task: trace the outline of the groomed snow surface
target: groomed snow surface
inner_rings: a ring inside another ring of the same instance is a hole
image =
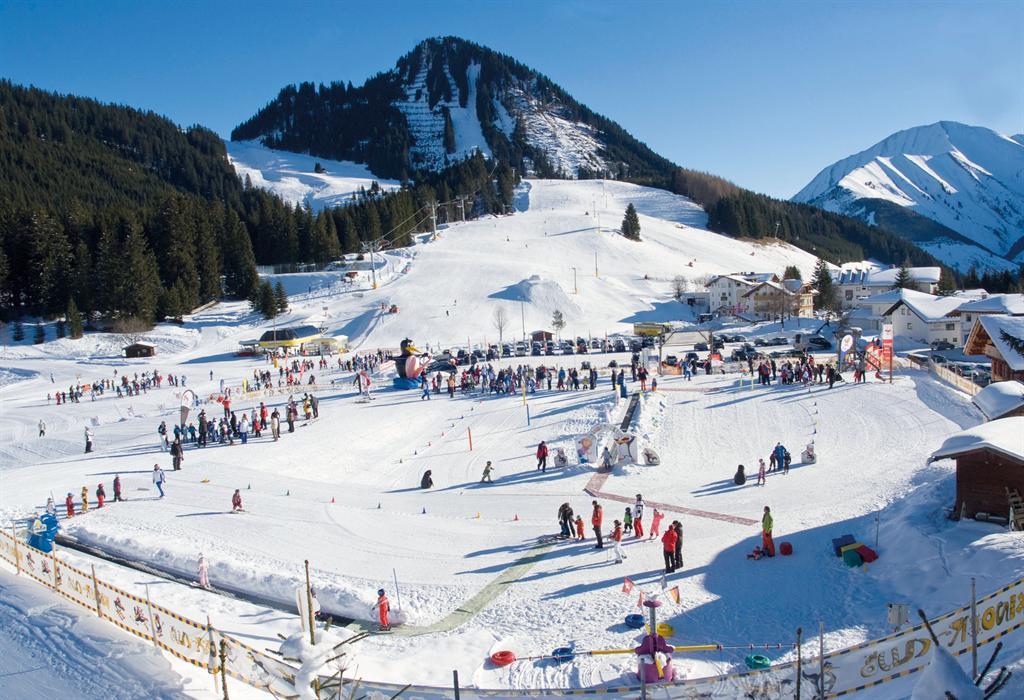
[[[347,372],[313,370],[320,384],[338,382],[320,394],[320,418],[281,438],[187,449],[183,470],[175,473],[157,444],[157,423],[175,421],[179,400],[168,386],[138,397],[55,406],[45,396],[76,381],[151,370],[188,376],[187,386],[204,398],[268,365],[259,359],[235,357],[237,342],[271,328],[239,303],[223,303],[172,329],[156,329],[157,358],[124,362],[115,353],[121,338],[89,335],[77,353],[68,340],[8,350],[0,416],[0,515],[14,521],[39,510],[51,492],[59,504],[65,494],[122,477],[126,500],[64,522],[65,531],[85,542],[194,579],[198,554],[205,553],[213,585],[237,587],[290,606],[308,558],[322,607],[368,625],[377,588],[384,587],[408,622],[394,633],[358,642],[349,675],[387,682],[447,685],[455,668],[468,688],[543,688],[633,684],[634,659],[624,656],[578,657],[570,663],[520,662],[499,670],[485,661],[492,651],[509,648],[522,658],[574,643],[578,650],[634,646],[639,637],[621,623],[637,600],[620,592],[626,575],[647,593],[658,591],[663,561],[659,542],[627,540],[624,564],[594,548],[589,524],[591,467],[575,464],[573,440],[601,420],[623,418],[604,372],[597,390],[529,396],[529,423],[522,399],[392,392],[388,376],[375,376],[374,401],[358,403]],[[682,594],[682,605],[661,608],[677,643],[788,644],[798,625],[809,631],[824,621],[828,649],[883,635],[887,602],[906,602],[935,615],[966,603],[971,576],[984,594],[1024,574],[1024,552],[1018,536],[988,524],[947,521],[942,510],[953,501],[952,464],[926,461],[948,436],[982,422],[970,400],[921,373],[911,371],[888,384],[752,388],[731,376],[661,379],[658,393],[644,396],[634,432],[661,455],[661,465],[618,467],[599,490],[727,516],[726,520],[668,511],[684,524],[684,569],[667,578]],[[623,332],[636,320],[673,320],[685,313],[671,298],[671,277],[743,271],[777,271],[796,263],[809,278],[814,259],[794,248],[757,246],[708,233],[702,212],[682,197],[619,183],[530,181],[521,195],[522,214],[452,226],[438,240],[388,255],[392,271],[378,290],[299,280],[290,311],[277,325],[326,320],[329,335],[346,334],[363,350],[394,346],[404,337],[438,346],[497,341],[493,309],[507,309],[506,341],[548,324],[554,305],[567,315],[566,336]],[[296,616],[101,563],[97,575],[131,591],[150,583],[154,600],[263,649],[298,631]],[[150,681],[166,695],[210,696],[210,679],[178,661],[169,662],[182,681],[154,667],[137,665],[75,687],[78,698],[135,697],[118,684]],[[739,668],[747,650],[677,654],[676,671],[697,678]],[[848,569],[830,553],[830,539],[849,533],[873,545],[877,514],[879,560],[866,570]],[[770,474],[765,487],[733,485],[732,475],[741,462],[750,476],[779,440],[795,457],[789,475]],[[557,532],[556,512],[567,501],[587,522],[587,541],[535,549],[538,538]],[[745,557],[760,540],[758,523],[764,504],[773,508],[776,542],[791,541],[795,556],[753,561]],[[11,620],[35,603],[7,603],[11,578],[5,576],[0,638],[7,647],[36,636]],[[610,231],[628,201],[639,208],[643,242],[633,243]],[[541,439],[569,453],[570,467],[538,472],[532,454]],[[864,698],[910,697],[914,677],[871,690]],[[613,355],[529,358],[570,368],[585,359],[604,367]],[[96,632],[101,659],[127,639],[112,628]],[[70,675],[50,651],[41,660],[59,691]],[[149,478],[154,462],[168,470],[167,496],[159,500]],[[626,504],[602,497],[606,533]],[[0,697],[20,697],[17,676],[0,676]],[[735,329],[751,337],[780,335],[778,324]],[[66,639],[76,649],[94,634],[75,625]],[[1002,661],[1019,660],[1021,644],[1010,634]],[[247,513],[229,514],[231,493],[239,487]],[[95,432],[96,452],[81,454],[84,426]],[[813,439],[819,462],[802,465],[799,454]],[[478,483],[487,460],[495,466],[493,485]],[[433,471],[434,489],[417,488],[426,468]],[[400,306],[398,314],[380,314],[381,303]],[[785,661],[793,652],[769,652]]]

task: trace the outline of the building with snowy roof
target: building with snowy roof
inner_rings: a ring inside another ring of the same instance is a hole
[[[976,319],[964,347],[964,355],[984,355],[990,358],[991,365],[992,382],[1011,380],[1024,381],[1024,316],[982,315]]]
[[[938,296],[909,289],[901,289],[898,300],[882,312],[882,317],[890,317],[894,333],[894,340],[901,340],[921,342],[929,345],[939,341],[945,341],[957,346],[961,345],[960,319],[952,313],[964,303],[964,299],[954,296]]]
[[[956,492],[953,511],[954,516],[974,517],[981,512],[1009,518],[1011,492],[1024,494],[1024,417],[1012,417],[985,423],[948,437],[930,457],[929,462],[944,459],[956,459]]]
[[[1024,383],[1017,381],[998,381],[990,384],[972,397],[972,401],[981,411],[989,421],[1010,417],[1024,417]],[[1024,441],[1024,434],[1020,437]]]
[[[993,315],[1024,316],[1024,294],[993,294],[967,301],[956,310],[953,314],[960,316],[963,339],[963,344],[966,345],[968,336],[973,328],[974,322],[977,318],[983,315]]]
[[[894,288],[900,269],[894,267],[886,269],[843,269],[833,278],[833,284],[837,291],[838,299],[843,307],[850,308],[855,306],[858,299],[883,293]],[[914,290],[932,295],[937,291],[941,272],[940,267],[912,267],[908,269]]]
[[[741,303],[754,318],[770,319],[784,314],[803,317],[813,317],[813,299],[815,292],[811,286],[802,283],[798,280],[786,280],[779,282],[768,280],[753,285],[741,295]]]
[[[710,312],[735,314],[747,311],[750,302],[742,299],[743,295],[756,285],[763,282],[779,282],[778,276],[772,273],[761,273],[748,272],[719,275],[711,279],[706,285],[709,297]]]

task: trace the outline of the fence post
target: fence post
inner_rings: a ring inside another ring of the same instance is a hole
[[[796,671],[796,677],[795,696],[796,700],[800,700],[801,698],[802,657],[802,643],[801,639],[802,635],[802,628],[798,628],[796,632],[797,648]]]
[[[976,582],[975,577],[971,577],[971,604],[970,608],[971,622],[971,647],[972,677],[976,678],[978,674],[977,642],[978,626],[976,600]]]
[[[145,583],[146,601],[152,637],[153,645],[158,647],[156,631],[149,590],[149,585]]]
[[[16,527],[13,523],[11,526],[15,562],[17,575],[20,575],[21,571],[20,562],[20,554],[18,548],[18,541]]]
[[[226,643],[222,637],[220,643],[219,652],[221,668],[221,677],[223,700],[229,700],[228,690],[226,677]]]
[[[59,591],[59,572],[58,570],[59,562],[56,555],[57,551],[57,546],[55,540],[51,546],[51,556],[53,567],[53,587],[55,591]]]
[[[217,646],[214,637],[214,632],[209,615],[206,618],[210,652],[209,665],[214,687],[215,694],[217,690]]]
[[[825,694],[824,657],[824,624],[823,620],[819,620],[819,664],[818,687],[818,697],[823,698]]]
[[[310,580],[309,565],[309,561],[305,560],[306,591],[307,601],[307,610],[310,633],[310,639],[311,645],[316,645],[315,634],[315,622],[312,604],[312,592]]]
[[[454,696],[455,700],[460,700],[460,691],[459,684],[458,671],[453,669],[453,678]]]
[[[91,571],[96,607],[98,616],[102,619],[101,599],[98,585],[98,581],[95,570],[95,566],[91,564]]]
[[[469,446],[469,451],[473,450],[471,429],[467,429],[468,438]]]

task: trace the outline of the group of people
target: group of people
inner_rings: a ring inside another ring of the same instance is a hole
[[[640,541],[645,537],[644,516],[646,505],[641,494],[636,494],[636,502],[631,506],[625,506],[622,520],[614,519],[609,535],[615,556],[615,563],[622,563],[626,556],[622,549],[622,540],[628,536]],[[649,532],[645,534],[648,541],[660,537],[665,549],[666,572],[671,573],[682,566],[682,524],[674,520],[663,535],[660,531],[665,514],[653,507]],[[559,507],[557,517],[560,527],[560,537],[577,542],[586,541],[583,516],[576,513],[567,501]],[[605,549],[605,538],[603,528],[603,508],[597,500],[593,500],[590,523],[596,543],[594,549]]]
[[[766,482],[766,473],[781,471],[784,475],[788,475],[792,459],[791,453],[778,441],[776,445],[769,454],[769,466],[766,467],[765,460],[761,457],[759,461],[757,479],[757,485],[764,486]],[[747,478],[744,464],[739,464],[733,480],[736,485],[741,486],[745,484]],[[807,447],[813,457],[813,443]]]
[[[774,358],[761,359],[755,370],[752,359],[748,359],[748,366],[751,372],[757,375],[759,384],[769,386],[774,380],[783,385],[802,384],[806,386],[813,383],[822,384],[828,384],[830,390],[837,381],[842,381],[841,374],[834,364],[816,362],[813,355],[805,354],[795,361],[789,360],[779,365]]]
[[[95,492],[95,497],[97,508],[103,508],[106,502],[106,491],[103,483],[98,483]],[[68,492],[65,500],[66,518],[74,517],[76,513],[74,496],[72,492]],[[118,473],[113,480],[113,494],[115,502],[123,501],[121,480]],[[80,513],[87,513],[89,509],[89,490],[87,486],[82,486],[81,493]],[[56,508],[53,498],[49,497],[46,504],[46,512],[56,518]]]

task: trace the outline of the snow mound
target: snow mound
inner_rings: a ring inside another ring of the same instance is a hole
[[[911,696],[911,700],[934,700],[947,697],[946,692],[950,693],[958,700],[979,700],[984,697],[983,692],[971,682],[967,675],[954,658],[944,649],[939,646],[935,646],[932,660],[922,673]]]
[[[531,304],[535,310],[550,314],[560,310],[567,319],[576,319],[580,317],[581,312],[579,307],[562,288],[560,284],[552,280],[543,279],[537,275],[532,276],[491,295],[492,298]]]

